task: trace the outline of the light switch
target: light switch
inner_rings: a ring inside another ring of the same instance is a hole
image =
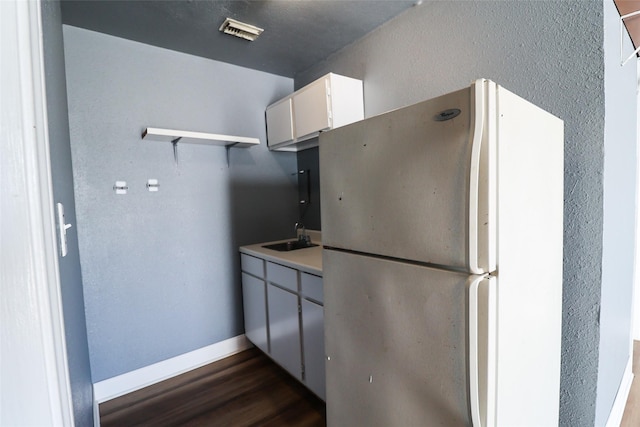
[[[156,192],[159,191],[159,183],[157,179],[148,179],[147,184],[148,191],[152,192]]]
[[[114,191],[118,194],[126,194],[128,189],[126,181],[116,181],[113,187]]]

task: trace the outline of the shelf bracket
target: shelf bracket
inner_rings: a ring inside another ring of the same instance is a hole
[[[180,137],[173,139],[171,142],[173,146],[173,150],[174,160],[177,167],[179,165],[178,150],[178,142],[180,141],[181,137]]]

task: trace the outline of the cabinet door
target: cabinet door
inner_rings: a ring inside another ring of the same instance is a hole
[[[292,105],[291,98],[287,98],[267,108],[266,112],[267,134],[268,145],[271,146],[281,143],[293,140],[294,136],[292,113]]]
[[[324,400],[325,398],[325,362],[324,339],[324,317],[323,306],[307,300],[301,300],[304,355],[305,377],[304,381],[308,388],[312,390],[315,394]]]
[[[290,292],[269,284],[267,287],[268,293],[269,328],[270,334],[270,346],[272,358],[295,377],[302,381],[301,368],[301,348],[299,319],[298,296]]]
[[[242,275],[242,283],[244,310],[245,334],[248,339],[265,353],[269,353],[268,343],[266,305],[266,282],[243,272]]]
[[[330,104],[328,100],[328,79],[324,78],[316,81],[295,94],[293,98],[293,105],[295,129],[296,138],[301,138],[305,136],[331,127],[331,117],[329,108]]]

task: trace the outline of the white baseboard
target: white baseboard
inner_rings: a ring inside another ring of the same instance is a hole
[[[630,356],[619,388],[610,414],[605,427],[619,427],[621,423],[623,416],[626,404],[634,377],[632,370],[632,356]]]
[[[134,391],[192,370],[250,348],[252,344],[246,339],[245,335],[240,335],[157,363],[130,372],[95,383],[93,387],[96,405]]]
[[[100,419],[99,408],[99,404],[94,398],[93,407],[94,427],[100,427]]]

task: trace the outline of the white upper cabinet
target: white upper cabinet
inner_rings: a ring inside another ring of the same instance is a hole
[[[360,120],[364,119],[363,90],[362,81],[347,77],[329,73],[292,94],[288,97],[269,106],[266,111],[268,145],[271,150],[292,151],[297,151],[317,146],[317,139],[308,141],[317,136],[319,132],[339,127]]]
[[[289,142],[294,140],[293,124],[292,103],[292,98],[286,98],[268,107],[266,111],[266,118],[268,134],[268,139],[274,144]]]
[[[298,91],[293,95],[294,109],[294,120],[297,138],[315,135],[320,131],[330,129],[332,124],[331,97],[331,87],[330,78],[325,77],[310,84]]]

